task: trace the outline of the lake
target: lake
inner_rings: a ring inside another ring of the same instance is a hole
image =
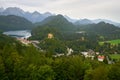
[[[31,35],[31,31],[29,30],[18,30],[14,31],[7,31],[2,33],[6,35],[7,35],[18,38],[29,38]]]

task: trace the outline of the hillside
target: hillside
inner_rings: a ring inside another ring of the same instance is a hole
[[[33,28],[33,24],[29,21],[24,18],[18,16],[10,15],[8,16],[0,16],[0,29],[4,31],[13,30],[19,30],[28,29],[32,29]]]
[[[103,36],[104,38],[109,40],[110,39],[116,39],[120,38],[120,33],[119,35],[120,31],[120,28],[108,23],[102,22],[101,22],[97,24],[91,24],[77,27],[80,29],[77,31],[84,31],[89,35]]]
[[[43,37],[47,36],[48,33],[52,33],[57,37],[64,37],[64,34],[68,33],[67,34],[73,33],[76,29],[76,26],[75,26],[64,18],[62,15],[58,15],[56,16],[51,16],[47,18],[41,22],[40,23],[36,23],[36,24],[38,27],[33,30],[32,33],[32,34],[34,38],[37,37],[35,38],[39,37],[40,39],[44,38],[41,36],[45,36]]]
[[[46,18],[46,19],[39,23],[36,23],[37,26],[42,25],[51,27],[55,27],[61,30],[68,31],[68,30],[71,31],[74,27],[74,25],[68,21],[66,21],[68,20],[61,15],[56,15],[58,16],[51,16]]]

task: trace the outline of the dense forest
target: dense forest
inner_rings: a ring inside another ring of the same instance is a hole
[[[108,65],[105,61],[103,62],[99,62],[96,60],[86,59],[82,56],[79,54],[80,55],[58,57],[54,57],[46,55],[47,54],[38,50],[34,47],[32,45],[26,46],[22,44],[14,39],[4,35],[0,35],[0,79],[3,80],[119,80],[120,78],[120,70],[119,65],[120,67],[120,62],[116,62],[118,63]],[[51,52],[46,53],[49,54],[51,54]]]

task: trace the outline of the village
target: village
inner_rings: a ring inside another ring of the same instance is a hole
[[[115,63],[111,60],[110,60],[108,56],[106,56],[99,52],[96,52],[91,49],[87,50],[89,51],[84,51],[79,54],[83,56],[87,59],[88,58],[92,60],[97,59],[98,61],[103,62],[104,60],[108,60],[107,61],[108,64],[112,64]],[[17,40],[21,42],[23,44],[27,46],[29,46],[31,44],[35,47],[41,51],[43,51],[37,44],[41,43],[37,40],[29,40],[26,38],[17,38]],[[74,50],[71,48],[67,47],[67,54],[63,53],[58,53],[52,56],[55,57],[68,56],[72,56],[70,55],[74,56]],[[47,36],[48,39],[50,39],[54,38],[54,35],[51,33],[50,32]],[[82,39],[83,39],[83,38],[82,37]]]

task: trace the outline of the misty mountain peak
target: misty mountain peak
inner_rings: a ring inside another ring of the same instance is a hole
[[[53,15],[49,12],[45,12],[44,15],[47,16],[47,17]]]
[[[9,7],[5,9],[5,10],[1,8],[0,9],[0,15],[13,15],[23,17],[30,21],[34,23],[36,22],[40,22],[49,16],[52,16],[52,14],[47,12],[48,13],[42,14],[37,11],[33,12],[34,13],[29,12],[25,12],[25,11],[19,8],[15,7]]]
[[[45,19],[50,16],[55,16],[55,14],[50,14],[52,13],[48,12],[42,14],[37,11],[33,12],[34,13],[29,12],[25,12],[25,11],[17,7],[9,7],[5,9],[1,8],[0,9],[0,15],[13,15],[23,17],[30,21],[34,23],[43,21]],[[103,19],[90,20],[88,19],[80,19],[80,20],[69,18],[71,17],[64,15],[66,16],[63,16],[59,14],[60,15],[56,15],[59,17],[63,17],[70,22],[74,23],[76,25],[82,25],[91,24],[95,23],[96,24],[102,21],[106,22],[104,23],[109,23],[115,25],[116,26],[120,26],[120,23],[109,20]]]
[[[37,15],[41,15],[40,14],[38,11],[35,11],[31,14]]]
[[[21,9],[16,7],[8,7],[8,9],[7,7],[5,11],[14,12],[18,12],[23,13],[25,12]]]
[[[93,22],[91,20],[87,19],[81,19],[75,22],[76,25],[84,25],[89,24],[93,24]]]
[[[5,9],[1,7],[0,10],[0,12],[3,12],[4,10]]]

